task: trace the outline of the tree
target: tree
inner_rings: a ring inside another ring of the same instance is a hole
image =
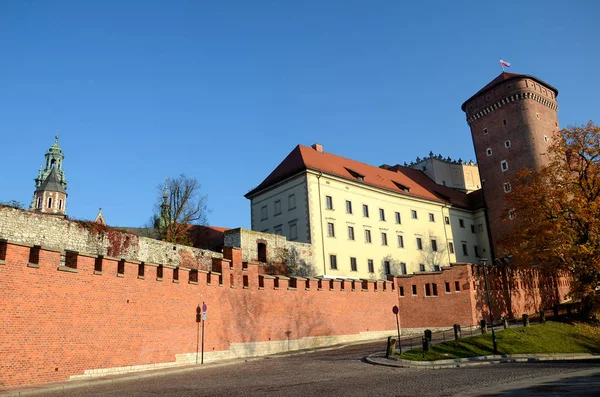
[[[512,222],[510,235],[500,242],[500,247],[505,253],[513,255],[513,262],[522,266],[535,267],[544,270],[569,272],[573,281],[570,294],[574,299],[582,299],[582,315],[588,319],[595,316],[600,300],[598,288],[600,277],[600,128],[591,121],[581,126],[570,126],[560,132],[550,146],[546,154],[547,164],[538,171],[522,169],[511,182],[512,190],[508,195],[505,222]]]
[[[11,201],[1,202],[0,201],[0,206],[4,206],[13,208],[18,209],[23,209],[25,208],[23,203],[20,202],[15,200],[9,200]]]
[[[207,206],[207,196],[200,196],[200,185],[196,178],[189,178],[182,174],[177,178],[168,179],[165,185],[158,185],[158,198],[154,208],[154,213],[151,219],[152,225],[158,232],[159,238],[165,241],[178,244],[191,245],[188,233],[191,225],[206,225],[208,220],[207,217],[209,210]]]

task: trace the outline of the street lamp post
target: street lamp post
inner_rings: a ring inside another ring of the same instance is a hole
[[[486,265],[487,259],[482,257],[479,262],[482,264],[484,276],[485,286],[487,298],[489,312],[490,322],[492,333],[493,351],[496,356],[498,353],[497,348],[497,344],[493,321],[493,318],[491,302],[489,291],[487,275],[487,263]]]

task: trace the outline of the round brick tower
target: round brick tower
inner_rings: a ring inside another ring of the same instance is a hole
[[[488,214],[488,221],[493,257],[501,257],[506,253],[498,251],[498,243],[510,230],[510,220],[503,222],[501,218],[511,210],[505,206],[505,196],[511,189],[509,182],[521,168],[540,169],[545,163],[545,153],[551,141],[560,129],[558,119],[557,89],[534,76],[509,73],[503,72],[464,103],[461,108],[466,114],[466,118],[470,127]]]

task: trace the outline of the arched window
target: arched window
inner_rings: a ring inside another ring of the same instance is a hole
[[[48,197],[48,201],[47,208],[52,208],[52,197]]]
[[[55,159],[52,159],[50,164],[50,168],[54,168],[56,164],[55,165],[56,161]]]
[[[62,210],[63,202],[62,198],[61,200],[60,198],[58,208],[60,210]]]
[[[40,209],[42,208],[42,199],[43,198],[39,197],[37,199],[37,208]]]

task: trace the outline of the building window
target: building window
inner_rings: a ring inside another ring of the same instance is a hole
[[[288,210],[291,210],[296,208],[296,205],[295,194],[292,194],[288,196]]]
[[[334,223],[328,222],[328,237],[335,237]]]
[[[425,272],[425,264],[419,264],[419,269],[421,272]]]
[[[459,281],[455,281],[455,290],[456,292],[460,291],[460,283]]]
[[[449,225],[450,223],[450,218],[447,216],[444,217],[445,224]]]
[[[372,259],[369,259],[367,260],[368,264],[368,269],[369,273],[374,273],[374,263]]]
[[[514,209],[510,209],[508,214],[508,218],[512,220],[513,219],[516,217],[516,214]]]
[[[386,246],[388,245],[387,236],[387,235],[384,231],[383,233],[382,231],[381,236],[382,245]]]
[[[331,210],[333,210],[333,204],[332,197],[330,196],[326,196],[326,209]]]
[[[395,212],[395,218],[396,224],[401,224],[401,216],[399,212]]]
[[[369,217],[369,212],[368,205],[363,205],[363,216],[367,218]]]
[[[380,207],[379,211],[380,221],[384,221],[386,220],[385,218],[385,214],[384,209],[381,209]]]
[[[431,287],[430,283],[426,283],[424,286],[425,294],[427,296],[431,296]]]
[[[353,213],[352,208],[352,202],[348,200],[346,200],[346,212],[347,214],[351,214]]]
[[[292,241],[297,239],[298,238],[297,225],[297,221],[295,220],[290,222],[289,223],[289,237]]]
[[[484,134],[487,134],[488,133],[488,129],[486,128],[484,128],[483,131]]]
[[[549,141],[549,139],[545,134],[544,137],[544,142],[548,143],[547,142]]]
[[[475,229],[475,225],[471,224],[470,226],[471,230],[471,233],[476,233]]]
[[[281,202],[280,200],[276,200],[274,203],[274,215],[278,215],[281,214]]]
[[[432,288],[433,296],[438,296],[437,284],[436,283],[432,283]]]
[[[28,263],[31,264],[38,265],[39,263],[40,254],[41,246],[34,246],[30,248],[29,253]],[[6,258],[6,253],[5,256]]]
[[[390,261],[386,261],[388,260],[384,261],[384,270],[386,275],[388,274],[392,274],[391,271]]]
[[[468,252],[467,245],[466,243],[462,243],[462,248],[463,254],[464,256],[468,256]]]
[[[352,226],[348,226],[348,238],[349,240],[354,241],[355,239],[354,231],[354,227]]]
[[[417,212],[416,210],[411,210],[411,218],[414,219],[418,219]]]
[[[50,196],[47,201],[48,201],[47,206],[48,208],[52,208],[52,199]]]
[[[477,245],[474,245],[474,251],[475,257],[479,257],[480,256],[479,254],[479,250]]]
[[[511,184],[509,183],[504,183],[504,191],[505,193],[509,193],[511,190]]]
[[[330,268],[333,270],[337,270],[337,256],[335,255],[330,255]]]
[[[399,248],[404,248],[404,244],[403,237],[402,235],[398,235],[397,237],[398,245]]]
[[[399,293],[402,298],[404,295],[404,288],[405,287],[401,286],[399,288]]]
[[[507,122],[505,118],[503,121],[503,125],[507,125]]]
[[[429,221],[431,222],[435,222],[435,215],[433,213],[429,213]]]
[[[448,246],[450,254],[454,254],[454,247],[453,242],[448,242]]]
[[[281,235],[283,235],[283,232],[282,225],[276,225],[274,228],[274,234]]]
[[[437,245],[437,241],[435,239],[431,239],[431,243],[432,251],[437,252],[438,248]]]
[[[371,231],[368,229],[366,229],[365,232],[365,242],[367,243],[371,243],[372,241],[371,235]]]
[[[268,219],[268,208],[267,206],[263,206],[261,209],[261,220],[265,220]]]
[[[508,170],[508,164],[506,160],[502,160],[501,163],[501,168],[502,172],[504,172]]]
[[[59,199],[59,203],[58,208],[60,210],[62,210],[63,202],[63,200],[61,199]]]
[[[39,197],[37,199],[37,208],[40,209],[42,208],[42,199],[43,198]]]
[[[511,143],[510,140],[506,140],[505,142],[505,146],[506,148],[510,148],[511,147]]]
[[[487,148],[486,150],[486,154],[487,156],[491,156],[492,154],[492,150],[491,148]]]
[[[355,257],[351,257],[350,259],[351,271],[357,272],[357,262]]]
[[[417,286],[413,284],[412,287],[412,295],[415,296],[417,295]]]
[[[465,227],[464,220],[459,218],[459,225],[462,229],[463,228]]]
[[[406,263],[402,262],[400,264],[400,268],[401,274],[405,275],[407,274],[407,270]]]
[[[422,240],[420,237],[417,237],[416,240],[417,248],[418,250],[422,250],[423,249]]]

